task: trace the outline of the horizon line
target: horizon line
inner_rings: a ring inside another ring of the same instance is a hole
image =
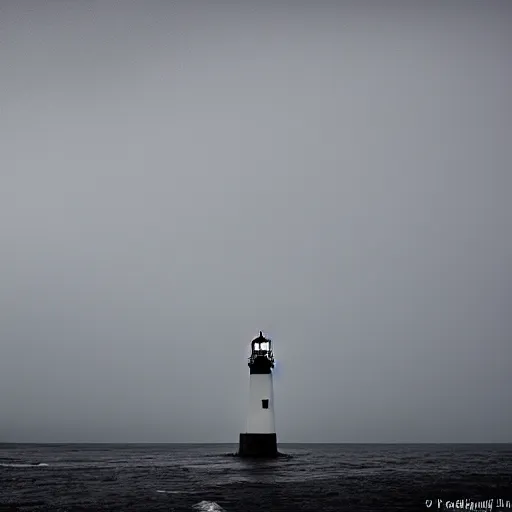
[[[468,441],[464,442],[458,441],[440,441],[436,442],[430,441],[405,441],[407,442],[395,441],[381,442],[375,441],[369,442],[357,441],[308,441],[291,441],[281,442],[277,441],[279,445],[376,445],[449,445],[476,445],[489,444],[493,445],[506,444],[512,444],[512,441]],[[0,441],[0,446],[9,444],[22,445],[204,445],[238,445],[237,441],[227,442],[179,442],[157,441],[130,441],[124,442],[114,441],[56,441],[52,442],[28,441]]]

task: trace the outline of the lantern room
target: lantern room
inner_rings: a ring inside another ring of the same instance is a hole
[[[265,359],[271,363],[271,367],[273,367],[274,360],[272,348],[272,341],[268,338],[264,338],[262,331],[260,331],[259,336],[251,341],[251,355],[249,359],[249,365],[254,364],[258,358]]]

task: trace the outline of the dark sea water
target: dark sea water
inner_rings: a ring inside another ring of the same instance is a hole
[[[470,510],[470,499],[477,506],[479,501],[493,499],[493,510],[512,510],[512,481],[512,445],[367,445],[345,444],[332,445],[280,444],[280,450],[284,455],[275,460],[247,461],[234,456],[235,445],[29,445],[0,444],[0,511],[218,511],[235,512],[270,511],[319,511],[438,510]]]

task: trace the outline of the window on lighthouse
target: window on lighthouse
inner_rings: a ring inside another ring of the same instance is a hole
[[[264,409],[268,409],[269,407],[269,399],[263,399],[262,402],[262,408]]]

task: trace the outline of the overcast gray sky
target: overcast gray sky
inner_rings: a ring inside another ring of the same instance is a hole
[[[259,2],[2,0],[0,12],[0,441],[236,442],[245,424],[249,374],[246,362],[250,340],[262,329],[273,338],[278,362],[275,378],[276,426],[282,442],[512,442],[512,102],[512,2],[500,1]]]

